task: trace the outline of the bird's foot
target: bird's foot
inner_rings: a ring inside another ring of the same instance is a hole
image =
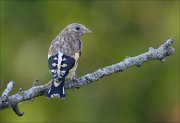
[[[71,78],[71,80],[74,84],[74,86],[77,82],[77,78],[75,76]],[[76,89],[74,88],[80,89],[80,85],[79,87],[77,86],[78,87],[73,86],[73,89]]]

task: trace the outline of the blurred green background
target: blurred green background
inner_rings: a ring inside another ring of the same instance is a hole
[[[44,96],[36,98],[34,102],[26,101],[19,105],[21,111],[25,112],[24,117],[19,117],[9,108],[0,112],[0,122],[123,122],[131,123],[140,122],[167,122],[174,123],[179,121],[179,109],[180,97],[179,93],[180,89],[179,78],[180,73],[179,54],[179,1],[124,1],[89,1],[85,0],[73,1],[59,1],[55,0],[37,1],[1,0],[1,16],[0,14],[1,22],[0,65],[1,70],[0,73],[0,93],[4,90],[7,83],[12,79],[16,84],[11,94],[17,93],[20,86],[25,90],[31,87],[34,80],[39,79],[39,85],[44,84],[51,78],[47,66],[47,54],[49,46],[54,37],[67,25],[74,22],[81,23],[93,31],[93,33],[82,37],[83,45],[83,51],[77,72],[77,77],[93,71],[99,68],[116,63],[122,60],[127,56],[135,56],[148,50],[148,46],[156,48],[166,41],[168,38],[173,37],[174,41],[175,54],[167,58],[163,64],[158,61],[151,61],[138,68],[137,67],[131,68],[126,71],[106,77],[96,82],[83,87],[78,90],[67,90],[67,97],[65,100],[51,99],[49,100]]]

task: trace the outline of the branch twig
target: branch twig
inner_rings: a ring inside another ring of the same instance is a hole
[[[7,84],[7,87],[3,93],[2,94],[2,98],[4,96],[8,96],[8,95],[12,89],[14,85],[14,83],[15,82],[11,81]]]
[[[162,63],[165,62],[165,58],[168,56],[173,55],[175,49],[169,46],[173,43],[173,40],[172,39],[168,39],[165,43],[160,46],[159,48],[155,49],[151,47],[150,47],[148,52],[144,53],[134,57],[127,57],[122,61],[116,64],[102,68],[99,69],[92,73],[87,74],[73,81],[66,81],[65,88],[67,89],[78,88],[87,84],[98,80],[105,76],[106,76],[110,75],[114,73],[121,72],[131,67],[135,66],[140,67],[142,64],[151,60],[160,60]],[[32,100],[36,97],[44,95],[45,91],[50,88],[51,84],[51,80],[46,84],[38,86],[37,85],[38,80],[35,80],[32,87],[28,90],[24,91],[21,89],[20,88],[19,92],[11,96],[8,96],[9,93],[14,85],[13,81],[8,83],[7,87],[0,98],[0,110],[6,109],[7,108],[12,107],[14,111],[18,116],[22,116],[24,112],[20,112],[18,108],[18,104],[21,102],[28,100]]]

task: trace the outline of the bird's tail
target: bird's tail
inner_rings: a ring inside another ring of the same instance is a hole
[[[65,98],[66,96],[64,86],[64,79],[63,82],[62,80],[60,84],[54,81],[52,81],[52,83],[51,88],[47,91],[46,96],[50,98]],[[58,84],[59,84],[58,86],[54,86]]]

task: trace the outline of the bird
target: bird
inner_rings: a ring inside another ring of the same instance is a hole
[[[68,78],[72,80],[75,80],[76,78],[75,76],[77,67],[78,65],[79,58],[81,57],[82,48],[82,44],[80,38],[83,34],[90,33],[91,33],[91,30],[90,30],[83,25],[79,23],[72,23],[68,25],[55,37],[55,38],[51,43],[48,53],[48,64],[49,70],[51,74],[52,79],[51,88],[47,91],[46,96],[49,98],[60,98],[62,99],[66,97],[65,89],[64,84],[65,86],[65,79]]]

